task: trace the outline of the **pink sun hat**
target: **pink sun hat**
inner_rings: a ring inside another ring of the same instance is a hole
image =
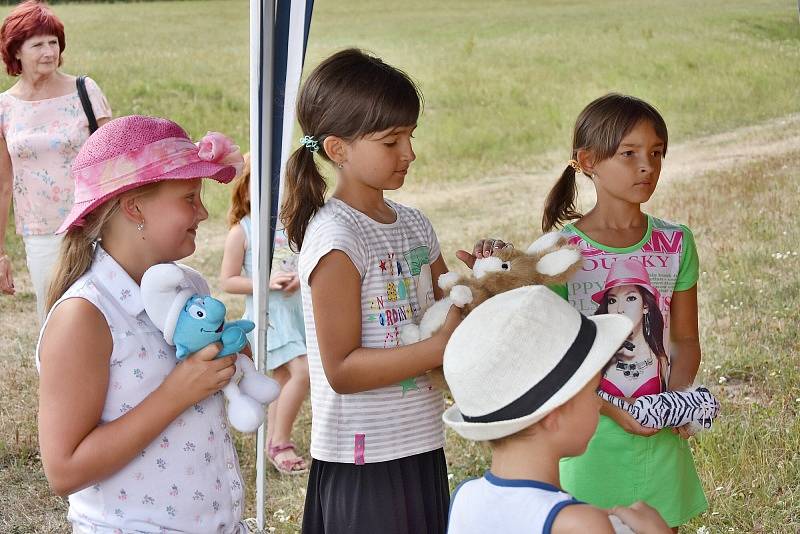
[[[601,303],[603,298],[608,291],[613,288],[626,285],[637,285],[645,288],[655,297],[656,302],[660,302],[660,295],[658,291],[651,283],[648,273],[641,262],[631,258],[624,261],[616,261],[612,266],[607,276],[603,289],[597,292],[592,295],[592,300],[599,304]]]
[[[134,115],[117,118],[108,122],[91,135],[81,148],[72,164],[72,175],[75,182],[74,203],[70,212],[56,233],[63,233],[73,227],[84,225],[86,215],[109,199],[125,191],[151,183],[168,180],[211,178],[222,183],[228,183],[242,171],[243,159],[239,149],[230,138],[216,132],[208,132],[197,144],[193,143],[185,131],[177,124],[167,119]]]

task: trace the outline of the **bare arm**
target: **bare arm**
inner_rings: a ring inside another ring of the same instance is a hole
[[[695,286],[690,289],[673,293],[671,304],[670,326],[671,338],[669,390],[679,390],[691,386],[695,379],[698,371],[701,359],[701,351],[699,339],[697,293],[697,287]]]
[[[59,496],[73,493],[113,474],[126,465],[150,443],[185,409],[223,387],[234,373],[233,356],[210,361],[220,351],[215,344],[207,347],[177,366],[157,389],[126,414],[106,424],[99,424],[108,388],[110,355],[113,347],[109,328],[101,312],[85,299],[73,298],[63,302],[55,309],[47,325],[40,347],[41,366],[39,392],[39,437],[43,467],[51,487]]]
[[[227,236],[225,243],[220,275],[220,286],[223,291],[234,294],[243,294],[247,295],[252,294],[253,290],[252,279],[242,275],[242,269],[246,248],[246,237],[241,225],[237,224],[231,228]]]
[[[103,117],[105,118],[100,118],[96,120],[97,124],[98,124],[98,128],[102,127],[105,124],[111,120],[111,117]]]
[[[5,251],[5,239],[10,210],[12,195],[13,172],[12,165],[5,138],[0,137],[0,293],[13,295],[15,291],[14,287],[11,262]]]
[[[615,507],[608,512],[615,515],[634,531],[640,534],[672,534],[673,530],[666,524],[658,512],[653,508],[642,501],[638,501],[627,507]]]
[[[389,349],[371,349],[361,347],[361,281],[359,273],[345,253],[334,249],[320,260],[310,277],[311,293],[317,337],[324,371],[331,386],[337,393],[354,393],[394,384],[408,378],[417,376],[442,364],[443,351],[450,335],[460,321],[460,311],[456,309],[450,311],[445,324],[433,337],[415,344]],[[432,274],[444,265],[443,260],[440,265],[432,269]]]
[[[573,504],[565,507],[557,514],[552,527],[553,534],[584,534],[588,533],[597,534],[614,534],[614,530],[609,520],[607,512],[589,505],[581,504]]]
[[[659,429],[645,427],[640,423],[628,412],[613,405],[609,402],[603,399],[601,405],[600,413],[612,419],[627,432],[633,434],[643,436],[650,436],[659,432]]]

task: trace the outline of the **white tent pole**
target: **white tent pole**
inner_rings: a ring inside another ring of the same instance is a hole
[[[256,330],[256,342],[253,352],[257,367],[263,373],[266,369],[266,341],[268,322],[268,287],[270,248],[269,239],[261,239],[262,231],[269,237],[271,203],[270,199],[271,139],[274,8],[273,0],[250,0],[250,133],[251,171],[250,198],[259,200],[251,203],[251,213],[254,256],[256,261],[253,277],[253,288]],[[259,530],[265,529],[266,487],[266,423],[258,429],[256,467],[256,518]]]

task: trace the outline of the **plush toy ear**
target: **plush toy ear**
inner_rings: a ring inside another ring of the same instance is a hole
[[[557,232],[549,232],[544,234],[534,241],[528,248],[526,252],[529,255],[541,252],[555,246],[561,238],[561,234]]]
[[[556,276],[567,271],[577,262],[581,261],[581,255],[579,251],[571,248],[563,248],[547,254],[538,261],[536,268],[540,273],[550,276]]]

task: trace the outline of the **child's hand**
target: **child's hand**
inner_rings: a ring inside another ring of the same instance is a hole
[[[227,384],[235,372],[236,354],[217,359],[215,359],[221,348],[219,344],[214,343],[192,354],[179,364],[175,368],[166,378],[160,387],[166,392],[181,406],[185,408],[190,406],[218,391]]]
[[[296,273],[291,273],[291,280],[284,285],[283,290],[285,293],[290,294],[297,290],[300,286],[300,282],[299,277]]]
[[[276,290],[280,290],[288,294],[290,294],[299,289],[300,285],[299,277],[297,273],[283,272],[278,272],[270,278],[270,289]]]
[[[467,267],[472,268],[476,259],[493,256],[494,252],[507,246],[511,246],[511,244],[499,239],[481,239],[474,245],[472,253],[470,253],[464,250],[458,250],[456,253],[457,258],[463,262]]]
[[[677,427],[672,428],[673,433],[677,434],[681,437],[687,440],[695,434],[692,428],[691,423],[687,423],[687,424]]]
[[[436,333],[436,335],[441,337],[444,344],[446,344],[453,332],[463,319],[461,309],[455,306],[451,306],[445,319],[444,323]]]
[[[631,415],[626,411],[619,408],[604,400],[602,406],[601,413],[610,417],[621,427],[627,432],[633,434],[648,437],[658,433],[660,429],[644,427]]]
[[[646,503],[639,501],[627,507],[615,507],[608,511],[610,515],[612,514],[616,516],[638,534],[671,534],[672,530],[668,526],[657,511]]]

